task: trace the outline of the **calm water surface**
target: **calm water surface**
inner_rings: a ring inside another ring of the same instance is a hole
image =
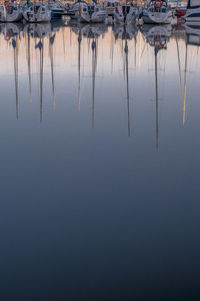
[[[200,187],[199,183],[200,169],[200,53],[200,30],[181,26],[176,28],[144,26],[140,30],[134,26],[125,27],[100,25],[95,26],[70,24],[64,22],[42,25],[25,25],[1,24],[0,47],[0,89],[1,93],[0,112],[0,242],[0,301],[43,300],[109,300],[200,300]]]

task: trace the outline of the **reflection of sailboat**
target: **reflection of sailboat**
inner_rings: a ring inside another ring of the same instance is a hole
[[[97,56],[96,49],[96,41],[97,40],[93,39],[92,44],[92,128],[94,128],[94,108],[95,92],[95,80],[96,64],[96,60]]]
[[[55,109],[55,93],[54,78],[53,62],[53,45],[55,38],[55,34],[51,36],[50,35],[49,42],[49,49],[50,55],[51,69],[52,85],[53,102],[53,105]]]
[[[28,54],[27,52],[28,69],[29,86],[29,93],[30,101],[32,101],[32,93],[31,78],[31,65],[30,50],[30,35],[28,31],[28,52],[27,50]]]
[[[138,32],[138,28],[134,25],[136,24],[129,24],[125,26],[124,25],[116,24],[115,24],[113,29],[113,33],[115,37],[115,40],[120,39],[126,39],[131,40],[132,38],[136,38]]]
[[[182,92],[182,85],[181,72],[180,57],[179,47],[178,43],[177,34],[176,36],[176,40],[177,50],[178,61],[179,73],[180,85],[180,89]]]
[[[40,40],[39,43],[35,46],[36,50],[38,48],[40,52],[40,121],[41,123],[43,118],[42,113],[42,102],[43,86],[43,43],[40,38]]]
[[[159,49],[155,47],[155,89],[156,105],[156,148],[158,151],[159,147],[159,123],[158,116],[159,118],[158,113],[158,84],[157,67],[157,57],[158,51]]]
[[[51,24],[49,23],[29,23],[25,25],[23,31],[29,33],[30,37],[41,38],[43,38],[52,32]]]
[[[80,111],[80,68],[81,52],[81,43],[82,39],[81,30],[79,30],[78,41],[78,107]]]
[[[184,80],[184,87],[183,106],[183,125],[185,124],[186,118],[186,90],[187,76],[187,72],[188,54],[188,45],[193,46],[199,47],[200,45],[200,26],[199,24],[193,25],[195,24],[187,24],[186,22],[186,25],[184,25],[186,32],[186,44],[185,61]]]
[[[186,47],[185,62],[185,68],[184,75],[185,73],[184,78],[184,90],[183,105],[183,125],[185,124],[186,112],[186,88],[187,72],[187,44],[186,42]]]
[[[161,26],[147,26],[144,30],[143,34],[144,34],[149,44],[154,47],[155,67],[155,92],[156,112],[156,148],[158,151],[159,147],[159,119],[158,100],[158,67],[157,58],[158,52],[162,49],[166,49],[167,45],[167,40],[168,42],[171,33],[165,27]]]
[[[78,35],[79,35],[80,30],[83,37],[92,38],[97,38],[104,34],[108,29],[108,27],[103,23],[99,23],[93,24],[95,23],[90,24],[78,23],[74,21],[73,22],[69,22],[69,24],[74,32]]]
[[[129,90],[129,76],[128,57],[128,40],[131,40],[132,38],[137,36],[137,32],[138,32],[134,25],[130,24],[126,25],[115,25],[114,28],[114,32],[115,40],[121,39],[122,43],[122,47],[123,63],[123,71],[124,77],[126,80],[126,96],[127,100],[128,128],[128,136],[130,136],[130,109]],[[123,55],[123,42],[125,39],[124,54],[126,55]]]
[[[107,28],[105,24],[86,24],[88,25],[82,24],[78,24],[74,23],[73,25],[72,23],[72,29],[78,36],[78,106],[80,111],[80,102],[81,95],[80,97],[81,79],[81,67],[80,69],[81,63],[81,46],[82,38],[88,38],[88,48],[89,46],[91,38],[92,40],[92,52],[95,53],[95,55],[93,58],[95,57],[95,66],[96,64],[96,41],[98,37],[106,32]]]
[[[87,24],[83,26],[81,30],[84,37],[93,38],[98,38],[99,36],[104,34],[108,29],[105,23],[98,23],[100,24],[96,23],[98,24]]]
[[[22,31],[23,25],[20,23],[4,23],[2,24],[1,24],[3,32],[4,35],[6,40],[8,40],[12,37],[16,36],[20,36],[20,32]]]
[[[126,75],[127,91],[127,103],[128,119],[128,136],[130,136],[130,119],[129,104],[129,84],[128,69],[128,48],[127,39],[125,39],[125,47],[124,49],[126,57],[126,65],[125,63],[126,69]]]
[[[18,38],[17,37],[12,39],[12,44],[14,51],[14,66],[15,82],[15,88],[16,104],[16,117],[18,120],[19,116],[19,110],[18,105],[19,107],[18,96],[18,45],[17,40]]]

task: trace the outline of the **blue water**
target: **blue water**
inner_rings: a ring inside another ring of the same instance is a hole
[[[29,29],[17,26],[10,29],[9,24],[4,24],[0,37],[0,89],[1,93],[0,114],[0,242],[0,301],[47,300],[200,300],[200,242],[199,238],[200,224],[200,187],[199,183],[200,167],[200,148],[199,55],[198,32],[192,32],[185,28],[161,28],[144,27],[139,30],[133,26],[127,29],[108,26],[77,27],[68,23],[49,27],[33,26]],[[54,41],[50,44],[50,39],[55,33]],[[17,43],[13,48],[13,38]],[[37,46],[41,42],[41,50]]]

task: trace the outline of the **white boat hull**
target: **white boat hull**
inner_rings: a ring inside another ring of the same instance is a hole
[[[23,12],[23,16],[26,21],[32,23],[36,23],[49,22],[51,19],[51,12],[47,7],[43,9],[41,6],[37,11],[36,10],[35,12],[34,5],[28,8],[25,8]]]
[[[96,8],[91,14],[89,11],[86,7],[80,7],[80,9],[76,12],[75,16],[79,22],[84,23],[104,23],[106,19],[107,15],[106,10],[100,8],[99,7],[97,11]]]
[[[182,18],[187,22],[200,22],[200,8],[196,8],[194,9],[187,9],[186,13]]]
[[[118,6],[119,7],[115,9],[114,14],[115,22],[119,24],[129,24],[135,21],[136,17],[137,17],[137,13],[134,7],[130,7],[130,8],[127,14],[123,12],[122,7]]]
[[[14,8],[12,11],[8,12],[7,12],[5,8],[1,7],[0,12],[0,22],[9,22],[7,23],[17,22],[21,20],[22,18],[22,13],[20,8]]]

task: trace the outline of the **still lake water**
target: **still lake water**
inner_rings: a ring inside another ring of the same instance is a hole
[[[0,89],[1,93],[0,126],[0,184],[0,301],[43,300],[200,300],[200,185],[199,181],[200,171],[200,31],[182,26],[175,28],[145,26],[139,30],[134,26],[123,27],[100,25],[93,26],[85,25],[80,27],[66,22],[49,25],[23,25],[1,24],[0,47]]]

